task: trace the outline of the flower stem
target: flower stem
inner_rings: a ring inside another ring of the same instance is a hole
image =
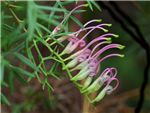
[[[90,113],[90,104],[86,96],[84,96],[83,101],[83,112],[81,113]]]

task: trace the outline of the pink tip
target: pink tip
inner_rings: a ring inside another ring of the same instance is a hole
[[[117,78],[113,77],[112,78],[111,77],[107,83],[106,87],[112,83],[112,81],[116,81],[116,85],[114,86],[113,91],[119,86],[119,80]]]

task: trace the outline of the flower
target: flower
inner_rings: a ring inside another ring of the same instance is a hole
[[[93,102],[92,103],[100,101],[106,94],[110,94],[113,91],[118,87],[119,83],[118,79],[116,77],[117,73],[117,69],[113,67],[109,68],[107,68],[101,73],[99,77],[96,77],[101,69],[101,62],[102,62],[109,58],[114,57],[124,57],[124,55],[117,53],[113,53],[103,56],[105,55],[102,56],[103,53],[111,49],[122,49],[125,47],[124,46],[120,44],[116,44],[112,43],[111,38],[114,37],[120,37],[117,35],[112,33],[108,33],[108,30],[104,27],[110,27],[111,25],[112,24],[103,23],[99,23],[103,21],[100,19],[93,19],[84,24],[82,28],[81,28],[77,31],[67,35],[67,36],[60,37],[57,41],[62,42],[66,41],[67,43],[66,47],[64,49],[59,55],[63,58],[63,63],[64,61],[66,65],[63,68],[64,70],[67,69],[74,74],[73,70],[79,72],[71,78],[72,81],[77,82],[83,81],[83,85],[80,89],[81,93],[85,94],[86,95],[90,95],[95,92],[99,92],[95,98],[89,101]],[[92,40],[91,42],[87,43],[85,39],[89,36],[89,34],[95,31],[97,29],[101,29],[104,33],[104,34],[97,37]],[[63,23],[68,19],[72,12],[81,7],[88,6],[86,5],[79,5],[71,11],[70,12],[58,26],[53,30],[52,35],[56,34],[60,29]],[[84,32],[87,31],[82,37],[79,37],[80,33]],[[116,83],[115,88],[114,86],[110,84],[114,81],[116,81]],[[98,25],[89,25],[93,23],[98,23]]]
[[[69,42],[65,49],[64,50],[61,54],[63,55],[64,54],[70,54],[71,53],[78,47],[82,48],[83,47],[87,44],[86,43],[84,40],[90,33],[96,29],[100,29],[104,31],[105,32],[107,32],[107,30],[102,27],[105,26],[111,26],[111,24],[98,24],[100,25],[85,28],[83,29],[81,29],[75,33],[68,35],[71,37],[67,39],[69,40]],[[84,35],[81,39],[77,38],[77,37],[79,34],[80,33],[83,31],[87,30],[90,29],[90,31]],[[87,23],[83,26],[87,25],[91,23],[95,21],[92,20],[91,22],[88,22],[88,24]]]
[[[97,26],[103,25],[104,24],[99,24],[99,25],[92,27],[89,32],[88,32],[80,39],[76,36],[78,36],[78,34],[73,36],[75,36],[75,41],[73,42],[72,40],[68,40],[69,42],[65,49],[64,48],[63,54],[70,54],[70,56],[65,59],[64,60],[64,61],[68,61],[65,68],[70,68],[72,72],[73,71],[79,70],[79,71],[75,76],[70,79],[75,82],[82,80],[84,80],[84,82],[83,86],[81,90],[81,93],[88,95],[92,93],[100,90],[105,83],[107,83],[107,84],[100,92],[91,102],[92,103],[100,101],[106,94],[109,94],[117,88],[119,83],[118,79],[116,77],[117,73],[117,69],[115,68],[107,68],[102,72],[101,76],[94,80],[94,76],[96,76],[100,70],[100,66],[103,61],[109,58],[117,56],[120,57],[124,57],[124,55],[116,53],[112,53],[104,56],[102,58],[101,56],[104,52],[109,50],[112,49],[123,49],[124,47],[123,45],[117,44],[112,44],[111,42],[111,38],[109,37],[117,37],[119,36],[111,33],[106,33],[94,39],[90,42],[87,44],[84,39],[88,36],[88,34],[92,32],[93,30],[97,28]],[[113,81],[116,81],[116,86],[114,87],[111,85],[109,84]],[[85,28],[81,29],[73,34],[81,32],[87,28]],[[80,45],[79,42],[83,42],[84,43],[81,49]],[[76,51],[74,50],[78,47],[80,48],[78,51]],[[92,49],[89,47],[94,46]]]
[[[88,92],[86,93],[88,94],[92,92],[96,91],[101,88],[104,83],[109,81],[116,77],[117,73],[117,69],[115,68],[106,68],[98,78],[87,88],[83,88],[82,93]]]
[[[115,68],[106,68],[98,78],[92,83],[91,84],[92,77],[88,77],[86,83],[85,81],[86,86],[84,86],[81,92],[83,93],[87,93],[85,94],[88,95],[101,89],[100,93],[98,94],[97,95],[92,101],[90,100],[91,103],[97,102],[101,100],[106,94],[111,94],[112,92],[113,91],[118,87],[119,83],[118,79],[116,77],[117,73],[117,69]],[[114,88],[113,85],[110,84],[114,81],[116,81],[116,84]],[[105,85],[105,86],[102,90],[102,86]]]
[[[104,87],[96,97],[96,98],[91,101],[92,103],[100,101],[106,94],[110,94],[118,87],[119,83],[118,79],[114,77],[112,77],[108,79],[107,82],[106,86]],[[114,81],[116,81],[116,83],[115,87],[114,87],[110,84]],[[97,89],[100,87],[96,88]],[[101,81],[100,83],[102,83]],[[98,86],[98,85],[97,84],[97,86]]]
[[[125,55],[117,54],[110,54],[106,56],[99,59],[98,58],[99,56],[107,50],[113,48],[123,49],[125,47],[119,44],[110,44],[109,43],[111,42],[104,37],[104,35],[99,37],[98,37],[85,46],[84,48],[78,51],[71,56],[69,57],[72,57],[68,59],[72,59],[66,66],[69,68],[75,67],[75,68],[71,70],[75,70],[80,69],[80,72],[70,80],[78,81],[76,80],[81,80],[85,78],[89,75],[89,76],[93,76],[97,74],[99,68],[98,68],[101,62],[108,58],[115,56],[119,56],[122,57]],[[91,50],[87,48],[95,42],[100,40],[101,40],[103,41],[99,43]],[[104,44],[107,44],[108,43],[109,45],[107,45],[102,48],[94,54],[93,54],[96,49],[100,46]],[[79,60],[83,58],[84,58],[83,60]],[[111,34],[106,34],[109,35],[113,35]],[[87,53],[86,51],[88,51],[88,55]],[[78,66],[75,66],[76,65]]]
[[[88,43],[86,43],[84,39],[88,36],[88,34],[95,30],[95,29],[99,27],[96,26],[108,25],[110,24],[98,24],[100,25],[84,28],[79,30],[72,35],[72,34],[70,35],[74,36],[72,40],[72,38],[68,39],[69,42],[61,54],[70,54],[70,56],[64,59],[65,62],[69,61],[68,62],[64,68],[68,68],[72,70],[70,71],[74,71],[79,70],[79,71],[75,76],[70,79],[75,82],[79,81],[84,80],[84,83],[81,89],[81,93],[83,93],[87,95],[89,95],[94,92],[101,90],[99,94],[92,100],[90,100],[91,102],[92,103],[100,101],[106,94],[110,94],[113,91],[118,87],[119,83],[118,79],[116,77],[117,73],[117,69],[115,68],[106,68],[99,77],[95,80],[94,81],[94,76],[96,76],[100,70],[101,62],[109,58],[117,56],[120,57],[124,57],[124,55],[116,53],[112,53],[104,56],[102,58],[101,56],[104,52],[109,50],[110,49],[123,49],[124,47],[123,45],[117,44],[112,44],[111,37],[117,37],[119,36],[111,33],[106,33],[102,35],[97,37],[90,42]],[[80,40],[78,37],[79,33],[80,33],[86,29],[88,28],[89,32],[87,32]],[[111,85],[109,84],[114,81],[116,81],[116,86],[114,87]],[[102,90],[101,89],[103,85],[104,85],[107,84]],[[76,48],[80,48],[79,50],[75,51]],[[80,45],[81,41],[83,43],[82,46]],[[92,49],[89,47],[94,46]],[[85,25],[88,23],[90,23],[91,22],[87,22]],[[104,31],[104,30],[100,28],[100,29]]]

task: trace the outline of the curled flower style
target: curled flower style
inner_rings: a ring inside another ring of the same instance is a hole
[[[109,80],[116,77],[117,73],[117,72],[116,68],[106,68],[102,73],[89,87],[85,89],[85,87],[82,91],[82,93],[83,93],[87,92],[88,94],[92,92],[96,91],[101,88],[102,85]]]
[[[99,71],[102,71],[100,67],[101,67],[101,63],[107,59],[113,57],[124,57],[124,55],[117,53],[111,53],[107,55],[103,55],[105,52],[111,49],[123,49],[124,47],[123,45],[117,44],[112,43],[111,37],[116,37],[114,38],[120,37],[117,35],[112,33],[108,33],[108,30],[105,28],[111,26],[111,24],[104,23],[100,23],[103,21],[100,19],[94,19],[85,23],[82,28],[79,29],[79,30],[67,35],[67,36],[60,37],[57,41],[62,42],[67,42],[66,46],[65,47],[59,55],[62,57],[63,61],[65,64],[63,67],[64,70],[68,68],[73,75],[75,70],[77,74],[71,77],[72,82],[78,82],[83,81],[80,89],[81,93],[85,94],[86,95],[90,95],[94,92],[99,92],[95,98],[89,101],[93,102],[92,103],[100,101],[106,94],[110,94],[113,91],[118,87],[119,83],[118,79],[116,77],[117,73],[117,69],[113,67],[111,68],[107,68],[101,73],[99,77],[95,77],[98,75]],[[53,30],[52,35],[53,35],[59,31],[63,23],[68,19],[72,12],[81,7],[88,6],[86,5],[80,5],[72,10],[57,27]],[[98,29],[105,33],[95,38],[93,38],[93,40],[88,43],[86,42],[86,38],[88,37],[90,33],[91,33]],[[116,83],[117,84],[113,87],[114,83],[112,86],[111,83],[115,81]],[[80,35],[81,33],[85,34],[81,37]],[[92,25],[93,23],[98,24],[96,25]]]
[[[113,77],[109,79],[106,86],[101,90],[103,91],[99,91],[101,92],[96,96],[96,98],[91,101],[92,103],[100,101],[106,94],[110,94],[118,87],[119,83],[118,79],[114,77]],[[116,85],[114,87],[110,84],[114,81],[116,81]]]
[[[93,77],[88,77],[87,81],[85,83],[86,86],[84,86],[81,92],[86,94],[87,95],[88,95],[99,90],[101,90],[98,94],[91,102],[92,103],[100,101],[106,94],[111,94],[112,92],[113,91],[118,87],[119,83],[118,79],[116,78],[117,72],[116,68],[106,68],[98,78],[92,83],[91,84],[92,78]],[[115,81],[116,83],[116,84],[113,88],[114,83],[112,86],[111,83]],[[104,87],[104,88],[101,87],[105,86]]]

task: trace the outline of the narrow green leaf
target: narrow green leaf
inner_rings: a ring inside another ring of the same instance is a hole
[[[8,47],[7,51],[9,49],[11,48],[7,46],[9,43],[13,41],[14,43],[16,40],[16,38],[11,38],[14,37],[15,37],[19,35],[20,33],[20,28],[18,27],[14,30],[12,30],[14,31],[8,34],[3,36],[2,35],[2,40],[1,47],[3,48],[7,48]]]
[[[27,14],[28,18],[28,39],[31,40],[33,35],[36,22],[37,18],[37,9],[36,9],[34,1],[28,1],[28,7],[27,12],[28,16]]]
[[[54,57],[50,56],[47,57],[43,57],[43,61],[46,60],[55,60],[55,61],[60,63],[62,62]]]
[[[69,0],[71,1],[67,1],[59,2],[63,5],[68,5],[74,2],[75,1],[73,1]]]
[[[48,17],[49,16],[39,15],[38,14],[38,18],[47,22],[54,25],[55,26],[56,26],[60,23],[59,22],[53,19],[49,20]]]
[[[33,41],[34,45],[36,50],[38,54],[38,58],[41,58],[38,60],[42,60],[43,56],[42,57],[41,51],[40,51],[36,41],[34,39]]]
[[[51,75],[58,80],[60,80],[60,78],[55,74],[51,72],[50,75]]]
[[[72,13],[74,14],[79,14],[87,11],[85,10],[77,10]]]
[[[58,44],[62,47],[63,47],[65,46],[61,43],[57,41],[59,40],[56,39],[52,36],[53,37],[47,36],[47,38],[52,39]],[[46,40],[45,42],[42,38],[35,35],[35,38],[39,41],[43,43],[45,46],[46,42]],[[48,44],[48,43],[47,42],[47,44]]]
[[[8,87],[8,84],[4,81],[1,82],[1,87]]]
[[[14,74],[12,70],[9,74],[8,80],[9,82],[10,93],[13,94],[14,90]]]
[[[15,77],[15,78],[19,80],[21,84],[27,84],[27,82],[21,75],[14,71],[13,70]]]
[[[35,27],[35,29],[37,33],[41,38],[43,34],[43,33],[39,27]]]
[[[34,64],[35,65],[36,65],[33,55],[31,49],[33,49],[27,46],[26,49],[27,47],[27,54],[29,58]]]
[[[51,66],[50,73],[55,69],[57,62],[56,62]]]
[[[11,26],[4,23],[2,23],[2,29],[3,27],[11,31],[13,31],[15,28]]]
[[[94,1],[91,1],[92,4],[100,11],[101,11],[101,9],[99,5]]]
[[[45,82],[48,87],[52,90],[55,90],[53,88],[48,82],[47,77]]]
[[[11,51],[15,52],[19,52],[20,51],[24,48],[25,48],[25,41],[21,42],[16,46],[16,47],[11,49]]]
[[[51,34],[51,31],[41,24],[37,23],[37,27],[39,27],[44,30],[50,34]]]
[[[64,6],[63,6],[61,1],[59,0],[57,0],[57,4],[61,7],[60,8],[65,10],[66,11],[67,11]]]
[[[15,56],[24,63],[30,67],[35,70],[37,70],[39,69],[35,66],[37,65],[35,65],[27,58],[21,54],[19,53],[14,53]]]
[[[34,77],[34,74],[27,71],[21,68],[14,66],[10,65],[10,67],[16,71],[16,72],[21,73],[29,77]]]
[[[47,10],[60,12],[65,12],[66,10],[59,8],[47,6],[36,5],[36,9],[37,8],[44,10]]]
[[[27,33],[26,32],[25,33],[21,33],[21,32],[19,34],[16,34],[14,35],[15,39],[12,40],[9,40],[8,46],[13,48],[16,48],[14,46],[16,46],[16,44],[15,43],[19,42],[19,41],[25,41],[26,38],[27,36]],[[12,38],[13,36],[9,37]],[[15,45],[13,46],[13,45]]]
[[[55,15],[55,11],[51,11],[49,15],[48,19],[51,20],[53,19]],[[57,2],[52,6],[55,7],[57,8],[58,7],[58,3]],[[50,27],[51,23],[48,24],[48,29],[50,29]],[[55,17],[55,19],[56,19],[56,18]]]
[[[80,20],[73,16],[70,16],[71,19],[75,22],[81,27],[84,25],[80,22]]]
[[[0,85],[2,83],[4,75],[4,63],[0,62]],[[0,56],[0,60],[3,60],[1,58]]]
[[[4,94],[1,93],[1,103],[3,104],[10,105],[10,102],[9,101]]]
[[[86,0],[88,1],[87,2],[91,10],[93,11],[93,7],[92,6],[91,1]]]

